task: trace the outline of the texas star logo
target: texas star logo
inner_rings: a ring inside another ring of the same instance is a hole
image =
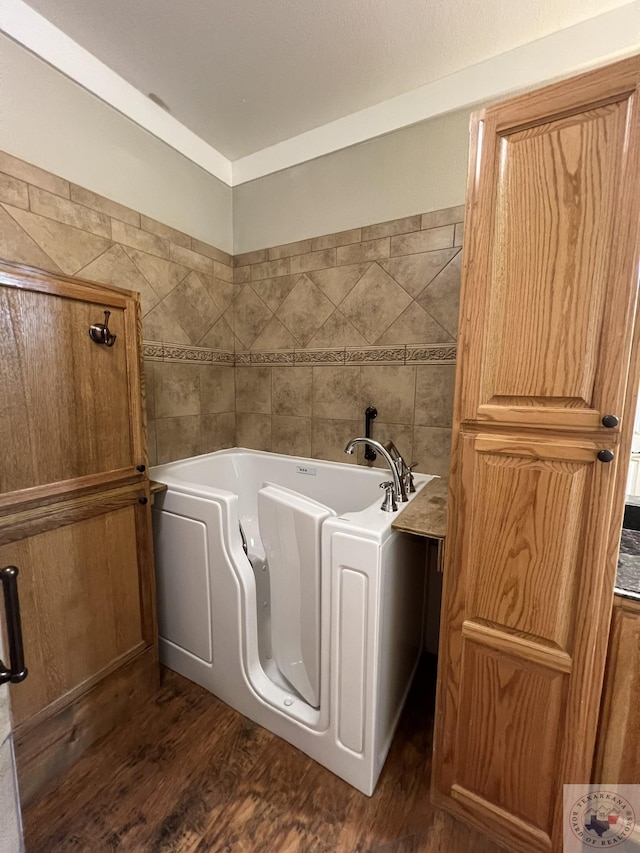
[[[614,847],[624,842],[630,836],[635,824],[635,814],[632,806],[626,798],[614,792],[608,791],[597,791],[585,795],[578,800],[570,810],[569,819],[572,832],[588,848],[598,849]]]

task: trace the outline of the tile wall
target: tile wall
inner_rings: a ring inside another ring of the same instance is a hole
[[[139,291],[142,303],[150,461],[154,464],[235,445],[347,462],[363,462],[362,453],[350,460],[342,451],[348,439],[364,431],[364,408],[375,404],[379,414],[372,432],[380,441],[392,437],[405,457],[419,461],[418,470],[445,475],[448,469],[462,242],[462,207],[450,208],[232,257],[218,249],[0,151],[0,258]]]
[[[235,415],[232,256],[130,209],[0,151],[0,258],[140,292],[145,343],[145,366],[150,464],[235,445]]]
[[[237,445],[339,461],[364,463],[362,449],[356,461],[342,452],[348,439],[364,432],[364,409],[373,404],[378,410],[372,435],[382,441],[392,438],[405,458],[419,461],[418,470],[444,475],[448,474],[460,279],[463,207],[455,207],[241,255],[234,258],[235,287],[236,437]]]

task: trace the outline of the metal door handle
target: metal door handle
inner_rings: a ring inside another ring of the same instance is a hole
[[[24,653],[19,602],[17,584],[18,568],[14,566],[8,566],[0,569],[0,578],[3,589],[10,659],[10,670],[0,659],[0,684],[8,682],[15,683],[23,681],[29,674],[24,662]]]

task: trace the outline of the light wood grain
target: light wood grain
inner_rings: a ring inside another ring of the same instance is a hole
[[[578,579],[596,570],[586,549],[590,525],[596,520],[588,508],[607,497],[601,491],[610,487],[610,477],[597,477],[595,451],[583,458],[583,448],[577,447],[573,461],[565,444],[558,448],[555,461],[552,446],[547,442],[540,457],[529,455],[533,444],[526,443],[527,456],[514,456],[521,450],[510,441],[492,444],[493,452],[486,451],[482,436],[465,436],[463,440],[469,493],[469,511],[463,521],[466,525],[466,552],[461,568],[468,575],[467,606],[473,616],[509,630],[524,632],[565,651],[571,652],[573,620],[581,589]]]
[[[435,801],[516,852],[562,848],[562,784],[590,781],[604,668],[626,471],[617,461],[628,456],[640,370],[636,310],[638,254],[638,197],[640,125],[636,106],[640,59],[636,58],[485,110],[474,118],[469,173],[442,620],[433,784]],[[605,413],[619,416],[619,428],[607,431],[599,422]],[[606,447],[616,450],[612,464],[597,462],[597,451]]]
[[[470,180],[469,219],[465,227],[465,275],[472,290],[475,316],[470,316],[463,302],[461,318],[477,331],[467,342],[473,364],[466,383],[462,419],[566,430],[603,430],[600,419],[606,414],[622,415],[625,384],[620,382],[620,368],[629,358],[635,301],[633,251],[637,228],[638,199],[627,189],[634,184],[638,141],[627,133],[637,122],[633,89],[627,85],[638,72],[628,65],[611,67],[589,77],[589,87],[579,78],[544,91],[548,99],[537,93],[488,109],[476,120],[482,132],[482,152],[477,157]],[[608,307],[615,302],[617,321],[613,322]],[[528,106],[531,111],[526,122],[521,121]],[[619,85],[617,97],[610,94]]]
[[[569,673],[572,667],[572,660],[569,654],[558,649],[551,643],[546,643],[538,637],[533,637],[517,630],[507,630],[502,624],[498,628],[473,618],[464,622],[462,628],[462,637],[470,640],[480,645],[485,645],[499,652],[503,652],[530,662],[540,664],[559,671]]]
[[[604,689],[603,708],[599,726],[598,746],[594,768],[593,782],[600,783],[640,784],[640,603],[618,598],[614,607]]]

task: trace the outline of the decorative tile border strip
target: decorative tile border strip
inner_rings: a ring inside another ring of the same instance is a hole
[[[257,352],[243,351],[235,352],[214,350],[206,348],[167,344],[151,341],[143,341],[143,353],[146,360],[157,361],[236,365],[327,365],[346,364],[350,365],[399,364],[456,364],[457,344],[431,344],[394,347],[355,347],[340,349],[330,348],[299,350],[261,351]]]
[[[307,350],[294,351],[294,364],[345,364],[345,349],[309,349]]]
[[[171,362],[208,363],[213,363],[213,351],[206,349],[201,349],[189,347],[165,345],[164,350],[164,360]]]
[[[164,357],[164,348],[162,342],[147,341],[143,341],[143,358],[147,360],[162,361]]]
[[[280,351],[268,352],[264,351],[258,352],[252,352],[250,355],[251,364],[275,364],[279,365],[294,364],[294,352],[292,349],[287,351]]]
[[[345,360],[347,364],[405,364],[405,347],[368,347],[366,348],[346,348],[346,356]]]
[[[235,356],[233,352],[216,350],[211,349],[148,341],[143,341],[143,354],[145,359],[156,361],[178,362],[235,365]]]
[[[456,364],[457,348],[456,344],[447,344],[445,345],[436,345],[406,346],[406,363],[410,364],[423,363]]]

